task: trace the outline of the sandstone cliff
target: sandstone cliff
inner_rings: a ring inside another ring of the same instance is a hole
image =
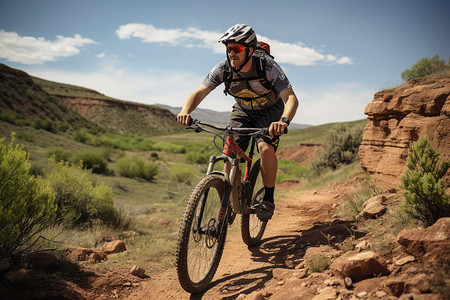
[[[369,121],[364,130],[362,143],[360,147],[359,154],[362,168],[368,172],[379,187],[385,190],[395,190],[399,188],[400,176],[403,171],[408,148],[411,142],[416,140],[421,136],[428,136],[433,147],[441,153],[443,158],[449,160],[450,154],[450,77],[438,78],[429,78],[415,79],[404,85],[393,90],[379,92],[374,95],[374,99],[367,106],[364,113],[368,115]],[[446,180],[448,186],[449,178],[448,173]]]

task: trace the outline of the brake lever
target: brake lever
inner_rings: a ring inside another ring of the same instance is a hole
[[[185,127],[187,128],[185,129],[190,129],[197,133],[199,133],[203,131],[203,129],[199,124],[195,123],[193,125]]]

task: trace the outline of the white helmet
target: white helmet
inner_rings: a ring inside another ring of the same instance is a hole
[[[219,38],[218,42],[222,42],[222,43],[226,44],[230,42],[235,42],[243,45],[248,47],[252,47],[255,49],[257,45],[257,39],[255,33],[251,27],[244,24],[236,24],[230,28]]]

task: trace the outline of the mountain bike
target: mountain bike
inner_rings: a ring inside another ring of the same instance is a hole
[[[220,127],[197,120],[192,120],[191,125],[186,127],[197,132],[205,131],[214,134],[214,145],[223,153],[219,156],[211,155],[206,175],[196,184],[189,198],[183,214],[178,235],[176,262],[179,282],[185,291],[192,293],[198,293],[203,291],[207,288],[217,269],[222,255],[226,238],[228,225],[233,223],[237,215],[241,214],[241,235],[245,244],[249,246],[255,246],[260,243],[268,221],[262,221],[257,217],[256,213],[264,197],[264,187],[260,173],[260,158],[253,162],[257,139],[268,135],[268,128],[242,128]],[[235,141],[236,135],[246,135],[250,137],[250,148],[248,156]],[[214,165],[220,161],[231,163],[231,169],[229,173],[214,171]],[[240,163],[246,164],[244,176],[242,176]],[[216,144],[218,136],[221,141],[223,148]],[[215,134],[211,129],[219,132]]]

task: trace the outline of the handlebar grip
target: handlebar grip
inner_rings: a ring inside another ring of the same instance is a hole
[[[269,135],[269,128],[264,128],[264,133],[265,135]],[[284,130],[284,134],[287,134],[288,132],[288,128],[285,128]]]

